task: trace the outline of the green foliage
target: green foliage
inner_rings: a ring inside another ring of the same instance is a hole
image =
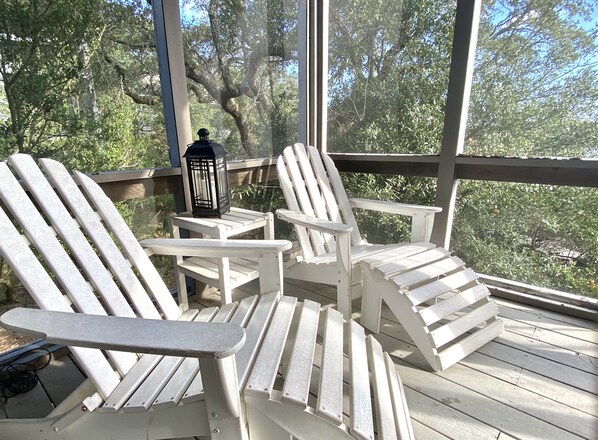
[[[598,190],[538,185],[530,185],[463,181],[460,186],[458,206],[454,228],[452,246],[456,253],[481,272],[551,288],[598,297],[598,287],[595,282],[598,265],[598,206],[595,202],[598,198]]]
[[[297,69],[297,3],[281,0],[261,0],[245,3],[230,1],[218,2],[199,0],[188,4],[187,12],[193,19],[185,21],[185,59],[190,90],[203,120],[210,119],[204,124],[215,138],[225,146],[231,158],[271,157],[282,146],[297,141],[297,110],[298,94]]]
[[[598,24],[595,20],[596,3],[582,0],[557,2],[520,0],[510,1],[495,0],[484,3],[479,36],[465,153],[484,155],[593,157],[597,155],[596,143],[598,139],[598,66],[596,61],[598,52]]]
[[[86,52],[93,49],[100,32],[100,18],[94,0],[45,0],[29,1],[0,1],[0,73],[10,117],[0,122],[0,151],[4,156],[16,151],[35,153],[40,146],[81,127],[79,114],[84,104],[79,98],[83,96],[85,89]]]
[[[286,208],[286,204],[282,190],[275,182],[266,184],[254,184],[233,188],[231,192],[233,206],[236,206],[261,212],[274,212],[280,208]],[[296,240],[295,231],[290,223],[279,220],[276,216],[274,217],[276,238],[292,240]]]
[[[465,152],[478,155],[596,157],[598,136],[597,112],[598,84],[596,4],[588,0],[564,1],[495,0],[483,3]],[[355,1],[331,3],[330,67],[329,149],[333,151],[364,153],[438,153],[441,141],[454,19],[454,2]],[[543,186],[461,182],[458,212],[452,236],[452,247],[470,264],[482,272],[531,283],[591,295],[597,295],[596,286],[598,232],[595,190]],[[415,184],[411,179],[356,175],[344,177],[351,195],[433,205],[434,181],[422,179]],[[380,214],[358,213],[357,217],[363,232],[370,241],[387,242],[406,238],[409,229],[405,222]]]
[[[344,185],[349,196],[376,200],[399,201],[406,203],[414,203],[432,205],[434,200],[434,192],[429,180],[425,178],[398,176],[388,176],[371,174],[345,173],[342,176]],[[355,217],[361,233],[369,242],[387,244],[409,241],[411,232],[410,223],[406,217],[384,213],[362,210],[355,210]]]
[[[447,93],[455,2],[374,0],[370,1],[355,0],[331,2],[330,34],[329,150],[339,152],[394,153],[411,153],[434,154],[439,153],[444,115],[444,103]]]
[[[140,240],[152,238],[162,238],[168,236],[169,232],[168,223],[168,215],[174,211],[174,203],[172,195],[161,195],[129,200],[115,203],[115,205],[137,238]],[[168,286],[175,286],[174,273],[174,269],[172,257],[168,256],[153,256],[152,260],[158,271]]]

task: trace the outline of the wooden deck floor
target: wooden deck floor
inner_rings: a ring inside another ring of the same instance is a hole
[[[598,323],[585,320],[498,299],[506,330],[501,336],[441,374],[427,371],[426,363],[402,328],[386,309],[383,318],[382,331],[377,337],[394,359],[406,388],[408,402],[418,439],[556,439],[598,439]],[[54,403],[84,379],[69,357],[63,357],[40,373],[43,384],[30,394],[10,399],[4,410],[10,417],[39,416],[47,412],[51,404],[44,395],[52,395]],[[335,291],[332,287],[311,283],[291,281],[285,284],[286,294],[314,300],[326,305],[334,301]],[[250,283],[237,291],[236,299],[256,291],[256,286]],[[214,305],[218,297],[208,297],[200,301],[203,306]]]

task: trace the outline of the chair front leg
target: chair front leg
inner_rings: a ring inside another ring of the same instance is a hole
[[[336,253],[337,261],[336,265],[337,275],[337,305],[338,309],[343,315],[344,319],[351,319],[352,305],[352,297],[351,293],[352,281],[351,241],[350,232],[336,234]]]
[[[433,228],[435,213],[416,213],[412,215],[411,236],[411,242],[429,242]]]
[[[262,294],[274,291],[280,291],[283,295],[283,259],[282,252],[271,252],[267,253],[260,253],[258,256],[259,284],[260,288],[260,294]]]
[[[199,359],[200,366],[210,429],[211,438],[226,440],[248,440],[248,435],[244,421],[244,411],[241,405],[237,376],[235,355],[219,359],[211,359],[203,358]]]

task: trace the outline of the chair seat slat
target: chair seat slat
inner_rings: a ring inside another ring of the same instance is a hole
[[[388,353],[384,353],[384,361],[386,368],[392,399],[392,403],[394,412],[396,429],[400,439],[403,440],[411,439],[415,438],[407,404],[405,393],[402,382],[398,374],[396,367]]]
[[[236,324],[244,328],[247,326],[247,323],[258,301],[258,296],[254,295],[242,300],[236,310],[233,316],[230,321],[231,323]]]
[[[279,302],[255,362],[246,386],[244,391],[248,394],[258,395],[266,398],[270,397],[272,389],[278,370],[283,351],[284,346],[289,330],[297,299],[293,297],[283,297]]]
[[[351,404],[351,431],[365,439],[370,440],[374,440],[374,430],[371,398],[369,382],[368,359],[364,329],[352,320],[349,323],[350,350]]]
[[[281,400],[287,403],[291,403],[299,406],[305,408],[307,404],[314,354],[320,311],[320,304],[309,300],[305,300],[302,307],[297,332],[290,359],[282,392],[282,396]]]
[[[252,363],[257,353],[257,351],[268,327],[280,295],[276,293],[271,293],[262,296],[259,301],[245,329],[246,337],[246,341],[244,345],[236,354],[238,381],[240,388],[245,383]]]
[[[144,380],[121,409],[125,412],[137,412],[146,411],[152,405],[156,398],[184,360],[183,357],[164,356],[158,364]]]
[[[238,305],[238,302],[233,302],[224,305],[220,308],[212,319],[212,322],[219,323],[224,323],[228,322],[235,312]]]
[[[155,399],[152,405],[153,408],[168,407],[176,406],[183,396],[188,390],[190,385],[199,373],[199,361],[195,358],[185,358],[176,371]]]
[[[102,407],[97,410],[103,412],[116,412],[121,409],[133,393],[138,387],[153,370],[164,356],[146,354],[140,358],[137,362],[108,397]]]
[[[376,416],[376,424],[378,440],[397,440],[397,431],[395,425],[394,409],[391,395],[388,391],[390,386],[384,361],[382,348],[379,342],[370,335],[367,338],[367,344],[368,356],[370,364],[370,370],[372,374],[373,392]]]
[[[327,417],[340,424],[343,420],[343,321],[342,314],[335,309],[329,308],[326,311],[326,316],[323,340],[323,346],[317,404],[317,413]]]
[[[187,390],[194,379],[198,375],[199,369],[199,363],[197,359],[193,358],[186,358],[169,381],[156,398],[152,407],[168,407],[175,406],[180,400]],[[216,307],[202,309],[194,320],[197,322],[207,322],[212,321],[215,317],[218,310]]]
[[[125,412],[139,412],[147,410],[153,403],[161,392],[169,382],[185,358],[181,357],[165,356],[160,358],[154,368],[149,372],[130,396],[126,402],[121,408]],[[188,321],[205,322],[206,318],[210,316],[210,312],[204,313],[198,313],[197,310],[189,309],[182,315],[181,320]]]

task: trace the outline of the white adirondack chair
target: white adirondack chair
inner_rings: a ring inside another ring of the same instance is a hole
[[[429,242],[435,214],[440,208],[361,199],[348,199],[334,162],[315,148],[297,144],[284,150],[277,163],[278,176],[289,209],[276,210],[278,217],[294,224],[302,254],[287,264],[284,271],[287,277],[337,285],[337,306],[346,318],[350,318],[352,301],[362,295],[361,324],[372,331],[379,332],[382,300],[386,302],[434,370],[444,370],[498,335],[503,329],[502,321],[497,318],[498,309],[487,288],[477,280],[478,276],[470,269],[466,269],[463,261]],[[351,207],[411,216],[412,220],[411,243],[384,245],[371,244],[362,238]]]
[[[281,295],[282,252],[291,246],[285,241],[151,239],[139,244],[109,199],[88,176],[76,172],[72,177],[60,163],[45,159],[39,160],[41,170],[28,155],[15,155],[0,164],[0,205],[8,211],[0,210],[0,255],[7,261],[42,310],[14,309],[4,314],[0,320],[7,329],[46,338],[51,342],[68,345],[89,379],[44,419],[0,420],[0,440],[29,439],[154,439],[204,437],[216,439],[311,439],[317,436],[333,439],[414,438],[405,400],[404,392],[394,364],[375,339],[366,336],[362,327],[352,321],[343,321],[341,314],[332,309],[321,312],[319,304]],[[206,257],[258,256],[261,270],[271,274],[261,278],[263,294],[217,308],[190,311],[185,303],[178,306],[148,258],[151,253]]]

